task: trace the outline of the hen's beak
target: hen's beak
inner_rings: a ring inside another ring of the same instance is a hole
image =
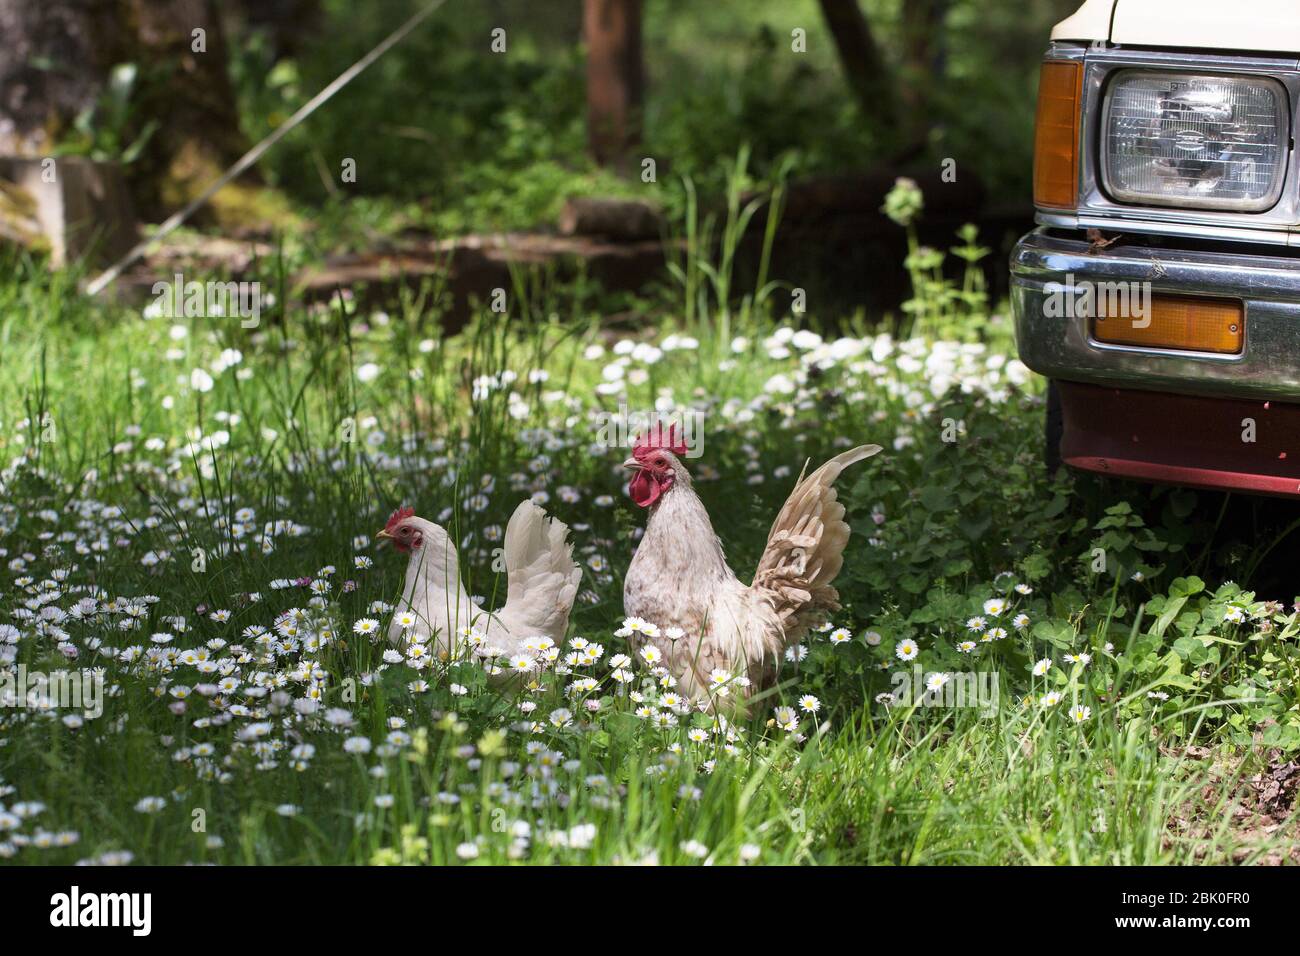
[[[377,541],[384,539],[391,539],[394,537],[385,529],[381,529],[375,536]]]
[[[639,470],[643,467],[640,461],[639,461],[634,457],[630,457],[622,463],[622,467],[631,470]]]

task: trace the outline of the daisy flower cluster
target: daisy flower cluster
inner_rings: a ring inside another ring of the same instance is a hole
[[[7,784],[0,777],[0,860],[15,858],[24,848],[37,851],[76,846],[80,841],[80,834],[74,830],[49,830],[42,823],[47,809],[46,805],[38,801],[12,800],[17,791],[15,787]]]
[[[640,530],[622,508],[621,452],[596,442],[596,423],[615,406],[701,414],[726,456],[690,463],[699,483],[731,479],[778,503],[816,437],[815,421],[865,421],[898,461],[920,456],[937,409],[954,393],[994,407],[1020,395],[1028,370],[985,345],[868,335],[829,338],[788,324],[707,347],[688,333],[589,340],[572,355],[581,387],[536,364],[536,351],[516,350],[494,371],[471,363],[448,406],[472,413],[470,430],[452,430],[434,412],[416,428],[385,404],[385,387],[406,376],[431,387],[447,343],[420,340],[399,365],[389,351],[394,324],[374,313],[354,318],[356,364],[345,369],[358,404],[346,418],[346,439],[324,444],[300,440],[306,409],[251,414],[240,393],[257,385],[271,341],[261,329],[237,348],[178,326],[168,333],[167,376],[134,375],[130,388],[152,412],[117,435],[105,463],[68,481],[49,473],[37,455],[42,419],[19,421],[10,442],[19,453],[0,476],[3,492],[43,483],[47,491],[0,502],[0,666],[73,664],[101,671],[106,690],[105,715],[93,721],[47,702],[0,711],[0,743],[41,726],[111,746],[113,738],[142,727],[181,778],[131,794],[131,812],[153,819],[186,809],[197,786],[237,792],[269,777],[282,797],[269,811],[286,822],[312,812],[311,780],[345,780],[364,795],[352,825],[380,836],[376,863],[428,859],[436,852],[420,819],[458,830],[454,855],[459,860],[589,852],[612,827],[629,783],[613,771],[615,747],[633,748],[638,773],[671,790],[676,805],[689,809],[717,777],[738,772],[827,728],[842,706],[835,675],[924,664],[939,687],[968,662],[1023,666],[1043,707],[1068,704],[1076,722],[1092,716],[1056,679],[1113,648],[1043,649],[1033,630],[1049,613],[1028,582],[998,574],[991,588],[923,626],[907,625],[887,607],[849,627],[825,622],[784,651],[781,685],[752,709],[749,676],[713,668],[690,693],[677,682],[692,635],[633,618],[618,620],[622,569]],[[565,519],[584,573],[572,633],[561,640],[537,636],[505,653],[475,623],[452,635],[432,635],[399,603],[400,569],[360,529],[382,525],[379,488],[397,491],[453,534],[476,606],[499,604],[501,583],[491,567],[503,543],[505,517],[524,497]],[[13,854],[74,839],[36,801],[0,796],[0,836]],[[855,511],[855,540],[884,557],[899,547],[905,526],[882,500]],[[1241,601],[1223,612],[1227,626],[1271,628],[1273,619]],[[713,860],[715,849],[688,839],[676,848],[687,859]],[[276,363],[303,354],[304,344],[289,337],[274,347]],[[366,494],[345,489],[358,473],[366,476]],[[471,821],[503,811],[490,832]]]
[[[151,539],[171,534],[179,555],[186,536],[204,527],[220,535],[221,546],[211,549],[213,565],[246,551],[267,554],[259,539],[306,536],[307,527],[287,519],[260,523],[252,506],[216,512],[185,496],[185,483],[175,482],[168,524],[84,499],[72,500],[63,513],[38,514],[42,551],[0,552],[12,577],[4,605],[11,622],[0,624],[0,659],[7,668],[48,658],[91,665],[104,675],[110,702],[101,721],[87,722],[54,706],[14,708],[0,713],[0,731],[13,734],[31,721],[60,720],[68,731],[107,740],[124,731],[129,713],[114,703],[127,687],[142,689],[170,716],[159,741],[172,765],[187,768],[195,782],[239,789],[251,775],[310,774],[320,766],[354,763],[375,792],[356,825],[374,828],[399,807],[388,782],[396,764],[426,760],[437,737],[464,738],[467,724],[454,710],[420,703],[424,697],[501,715],[477,739],[452,746],[455,784],[430,780],[427,808],[453,808],[484,799],[512,813],[567,805],[579,795],[592,810],[612,810],[625,790],[573,755],[581,741],[606,732],[606,721],[627,714],[643,728],[651,759],[644,772],[674,782],[678,800],[698,800],[701,788],[690,780],[749,750],[745,730],[716,706],[746,689],[747,677],[714,670],[705,701],[686,698],[652,637],[683,642],[687,634],[630,618],[609,637],[628,651],[610,651],[604,642],[576,636],[559,645],[544,636],[525,641],[518,653],[503,657],[475,627],[465,628],[450,654],[439,654],[411,617],[380,597],[366,601],[368,565],[353,561],[360,578],[340,580],[336,564],[269,580],[262,589],[231,594],[229,608],[200,602],[181,614],[157,593],[113,594],[89,582],[105,561],[144,552],[139,579],[155,580],[166,557]],[[78,833],[35,825],[46,809],[37,802],[6,801],[0,812],[3,854],[76,844]],[[549,850],[582,851],[593,844],[595,822],[551,830],[519,816],[510,824],[507,856],[523,859],[541,840]],[[142,793],[133,802],[134,813],[156,817],[189,800],[185,786],[168,794]],[[374,694],[395,685],[406,693],[385,699],[381,732],[375,733]],[[488,836],[482,834],[461,845],[458,857],[475,860]],[[89,862],[129,862],[131,855],[110,849]],[[277,817],[292,818],[304,809],[288,801],[273,808]],[[390,621],[409,637],[394,646],[385,640]],[[68,514],[79,516],[74,532],[54,531]],[[203,840],[210,851],[225,845],[215,832]],[[387,847],[375,861],[384,863],[397,848]],[[362,601],[365,614],[345,612]],[[488,766],[491,780],[474,780]]]

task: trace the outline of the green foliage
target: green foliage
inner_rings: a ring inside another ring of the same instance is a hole
[[[725,213],[685,220],[723,241],[688,243],[656,330],[623,336],[603,327],[587,291],[519,273],[506,316],[482,309],[460,335],[441,334],[441,282],[405,296],[391,311],[359,310],[348,295],[324,305],[277,304],[254,330],[227,316],[145,317],[83,299],[69,276],[14,258],[0,283],[0,625],[15,662],[46,672],[69,661],[106,668],[116,689],[98,720],[22,707],[0,711],[1,801],[27,807],[0,852],[22,863],[114,858],[124,850],[141,862],[309,863],[580,862],[1152,863],[1251,860],[1286,849],[1288,829],[1258,839],[1232,826],[1246,780],[1300,749],[1296,613],[1247,589],[1274,545],[1212,552],[1214,496],[1045,475],[1040,458],[1042,385],[1010,356],[1009,331],[970,303],[946,312],[954,336],[899,339],[859,327],[830,339],[772,312],[768,281],[738,289],[729,267],[742,222],[781,194],[780,178],[754,205],[740,202],[749,157],[728,165]],[[734,569],[746,575],[801,467],[863,440],[886,446],[838,484],[853,535],[837,584],[843,611],[789,649],[781,680],[725,719],[676,703],[643,663],[605,664],[631,648],[620,634],[622,581],[642,516],[623,499],[622,450],[593,445],[601,414],[669,403],[706,412],[705,457],[689,465]],[[602,645],[599,667],[545,668],[500,683],[465,659],[420,663],[382,641],[405,571],[401,556],[372,552],[369,537],[401,502],[443,522],[459,546],[469,589],[495,607],[504,586],[492,554],[514,505],[533,494],[570,527],[585,577],[570,636]],[[237,672],[244,691],[198,692],[207,662]],[[281,647],[268,630],[289,620],[299,639]],[[961,248],[977,259],[976,235],[965,231]],[[207,832],[192,829],[194,810],[206,811]]]
[[[160,119],[141,117],[136,104],[139,68],[133,63],[121,63],[110,70],[105,90],[97,102],[74,118],[72,129],[57,146],[56,154],[85,156],[98,162],[114,162],[129,166],[137,159],[160,126]]]
[[[551,222],[566,195],[646,195],[646,186],[594,169],[586,150],[585,74],[578,4],[553,8],[509,0],[445,10],[399,45],[271,153],[262,164],[272,182],[308,206],[350,208],[359,199],[382,210],[390,227],[416,226],[440,233],[528,228]],[[704,4],[658,0],[645,4],[643,23],[647,80],[642,155],[657,158],[661,184],[652,196],[677,211],[686,203],[675,184],[689,177],[700,196],[724,196],[729,181],[721,158],[747,148],[755,178],[866,168],[886,161],[902,147],[897,130],[870,128],[846,88],[830,35],[814,0]],[[999,199],[1023,200],[1023,171],[1029,166],[1038,61],[1051,23],[1068,13],[1069,0],[1036,0],[1013,15],[970,0],[956,0],[944,22],[941,66],[949,78],[903,76],[902,85],[921,86],[929,94],[930,132],[923,163],[957,157],[962,175],[979,176]],[[278,57],[267,36],[251,33],[230,44],[232,73],[246,136],[258,141],[388,33],[416,5],[413,0],[328,0],[320,29],[306,34],[294,55]],[[867,4],[877,41],[898,70],[903,46],[898,2]],[[508,54],[492,54],[488,40],[494,27],[507,30]],[[356,161],[357,182],[340,184],[340,164],[346,157]],[[806,31],[807,53],[790,49],[793,29]]]
[[[923,215],[924,202],[922,192],[911,178],[899,178],[886,197],[882,210],[890,219],[906,229],[909,251],[904,263],[911,281],[913,295],[901,307],[911,320],[906,327],[910,334],[937,338],[979,341],[987,335],[988,299],[984,275],[980,263],[991,251],[978,243],[978,227],[967,223],[955,234],[962,244],[952,247],[951,253],[965,264],[961,281],[956,283],[944,272],[945,256],[942,252],[919,244],[915,223]]]

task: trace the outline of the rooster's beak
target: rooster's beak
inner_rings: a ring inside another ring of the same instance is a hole
[[[643,467],[640,461],[639,461],[634,457],[630,457],[622,463],[622,467],[632,470],[639,470]]]
[[[391,539],[394,537],[385,529],[381,529],[375,536],[377,541],[384,539]]]

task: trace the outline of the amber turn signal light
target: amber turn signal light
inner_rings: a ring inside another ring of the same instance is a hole
[[[1132,310],[1109,310],[1126,314],[1108,315],[1104,296],[1099,299],[1093,330],[1094,338],[1099,342],[1145,347],[1234,354],[1242,352],[1244,339],[1244,307],[1239,300],[1171,295],[1155,295],[1150,297],[1145,315],[1138,315]]]
[[[1047,61],[1041,66],[1035,133],[1034,180],[1034,201],[1036,206],[1073,209],[1077,206],[1078,154],[1081,92],[1083,70],[1079,62]]]

